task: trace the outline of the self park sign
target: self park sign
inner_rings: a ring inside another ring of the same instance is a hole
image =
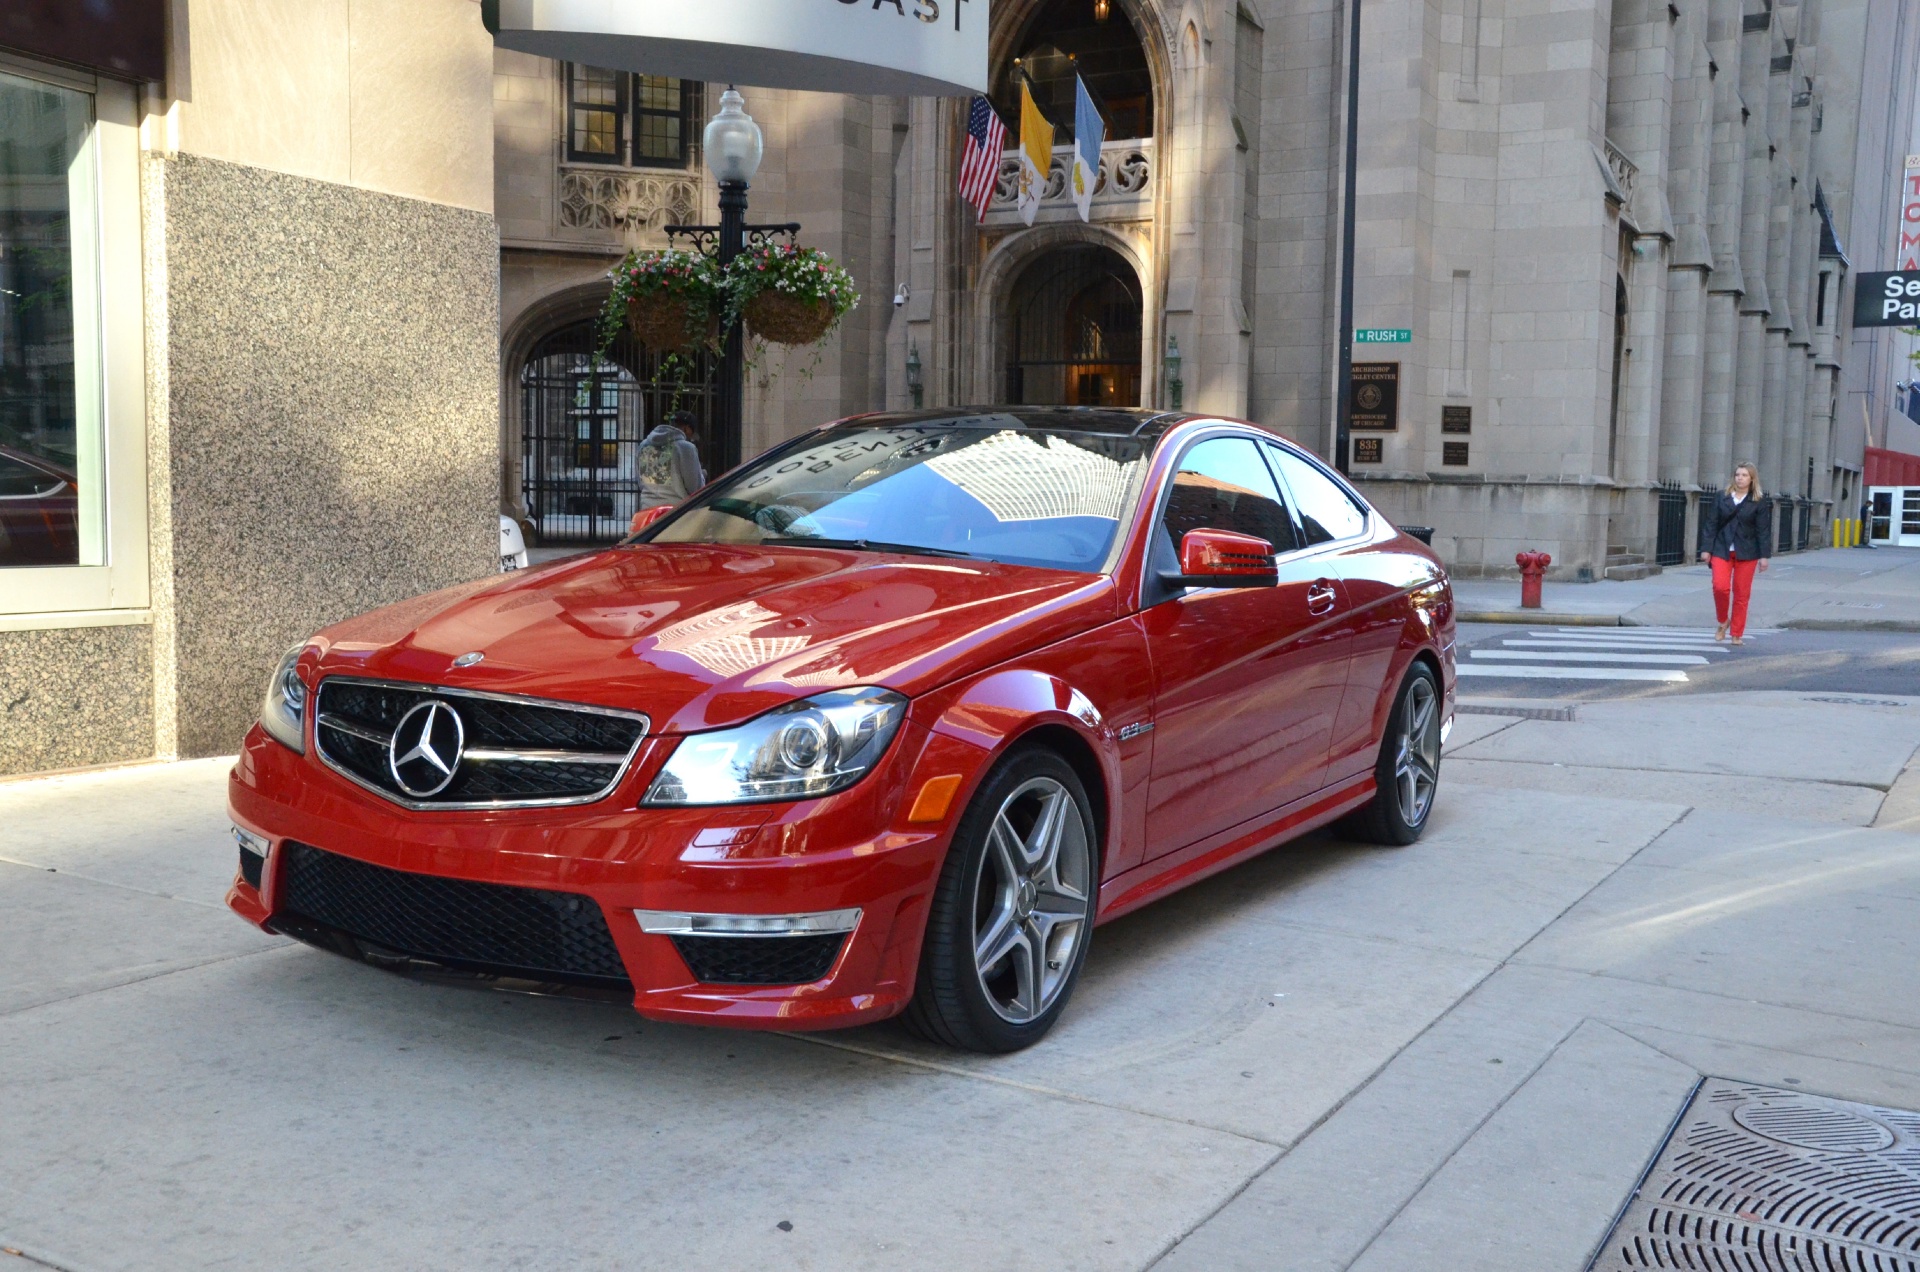
[[[1864,272],[1856,276],[1854,298],[1853,327],[1920,327],[1920,270],[1884,272]]]
[[[964,96],[988,92],[988,0],[482,0],[482,19],[500,47],[596,66],[724,84],[876,95]]]

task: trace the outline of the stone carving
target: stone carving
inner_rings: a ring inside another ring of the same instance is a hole
[[[564,228],[618,230],[630,233],[658,232],[668,224],[689,224],[697,219],[700,202],[699,184],[688,177],[566,169],[561,171],[560,224]]]
[[[1102,148],[1091,210],[1098,219],[1104,207],[1110,213],[1123,213],[1130,217],[1139,215],[1139,205],[1147,201],[1151,193],[1153,144],[1152,140],[1131,140],[1109,143]],[[1072,147],[1056,147],[1041,200],[1043,209],[1050,204],[1072,204],[1067,180],[1073,157]],[[1021,161],[1011,150],[1002,157],[991,211],[1012,210],[1017,204]]]
[[[1604,154],[1607,165],[1626,201],[1630,203],[1634,192],[1634,185],[1638,172],[1637,166],[1608,139],[1604,143]]]

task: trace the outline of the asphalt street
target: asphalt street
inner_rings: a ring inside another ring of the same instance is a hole
[[[1859,695],[1920,696],[1920,634],[1763,629],[1749,632],[1742,647],[1711,641],[1711,630],[1632,627],[1565,627],[1483,623],[1460,626],[1458,654],[1463,671],[1460,693],[1469,697],[1536,698],[1595,700],[1754,690],[1783,690]]]

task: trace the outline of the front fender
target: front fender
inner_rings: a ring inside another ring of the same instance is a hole
[[[1088,694],[1053,672],[1024,668],[992,671],[915,701],[915,716],[933,735],[927,755],[951,759],[957,746],[979,757],[955,798],[953,817],[965,808],[997,761],[1023,739],[1042,729],[1065,730],[1078,744],[1081,755],[1066,757],[1087,776],[1098,776],[1087,792],[1103,825],[1102,866],[1109,871],[1120,858],[1122,818],[1118,814],[1123,786],[1121,745],[1115,722],[1109,720]],[[938,775],[916,773],[916,784]],[[1090,762],[1093,775],[1083,772]]]

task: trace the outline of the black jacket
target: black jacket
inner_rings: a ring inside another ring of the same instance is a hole
[[[1721,490],[1710,504],[1703,504],[1699,524],[1699,551],[1726,559],[1731,553],[1743,561],[1771,557],[1774,537],[1770,500],[1750,495],[1737,504],[1727,492]]]

